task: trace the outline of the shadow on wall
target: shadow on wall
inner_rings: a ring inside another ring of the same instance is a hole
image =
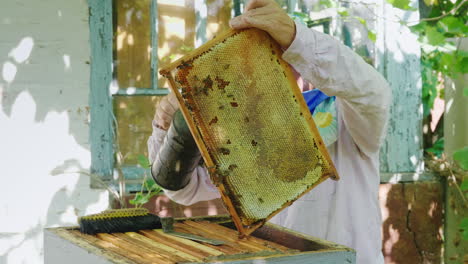
[[[54,0],[45,3],[25,0],[3,2],[0,11],[0,29],[2,36],[0,43],[0,175],[4,187],[0,195],[0,263],[43,263],[43,227],[75,225],[77,215],[99,211],[106,208],[108,203],[107,192],[89,189],[89,177],[76,172],[83,170],[88,171],[90,166],[88,110],[89,80],[89,41],[88,8],[86,1],[65,2]],[[61,167],[67,174],[53,176],[54,168]]]
[[[0,263],[40,263],[42,256],[43,228],[47,227],[75,225],[77,216],[99,211],[107,207],[107,193],[99,190],[91,190],[89,186],[90,182],[87,176],[76,172],[89,170],[89,151],[77,143],[74,135],[68,131],[69,114],[65,113],[49,112],[41,123],[34,120],[36,104],[27,92],[21,92],[13,105],[10,117],[0,111],[0,123],[4,128],[0,133],[0,145],[5,146],[0,153],[2,164],[2,177],[6,186],[0,195],[0,207],[2,211],[2,217],[0,223]]]

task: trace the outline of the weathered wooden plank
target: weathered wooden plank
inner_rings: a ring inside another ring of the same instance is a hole
[[[184,244],[186,246],[194,247],[195,248],[205,252],[211,255],[218,256],[216,255],[221,255],[224,253],[222,252],[206,246],[200,243],[187,239],[170,235],[165,233],[161,230],[160,229],[158,230],[154,230],[154,232],[155,232],[162,236],[166,239],[171,239]]]
[[[418,11],[396,9],[384,1],[379,1],[380,5],[379,10],[376,45],[377,49],[376,62],[377,69],[384,75],[389,83],[393,93],[393,102],[390,109],[390,116],[387,137],[381,149],[380,159],[382,172],[390,173],[397,172],[421,172],[423,168],[422,129],[422,84],[420,66],[420,47],[417,40],[417,36],[409,31],[408,27],[397,21],[416,21],[420,18]],[[418,6],[418,0],[411,0],[409,4],[417,10]]]
[[[166,252],[174,255],[186,260],[193,261],[201,261],[201,258],[199,258],[176,249],[173,247],[168,246],[164,244],[158,243],[155,241],[147,237],[137,233],[133,232],[129,232],[125,234],[146,244],[154,250],[157,250],[158,252],[163,251],[163,253]]]
[[[91,60],[90,95],[89,94],[90,110],[90,135],[91,157],[91,173],[97,174],[104,180],[111,180],[114,167],[114,154],[113,143],[114,133],[113,126],[112,101],[109,93],[109,89],[112,78],[112,49],[113,45],[112,40],[112,0],[88,0],[90,14],[89,23],[90,30]]]
[[[237,245],[238,247],[247,251],[248,252],[254,252],[266,250],[272,250],[266,247],[257,246],[247,242],[242,239],[240,239],[238,235],[233,236],[225,232],[220,232],[212,229],[199,222],[191,221],[185,221],[184,224],[188,225],[201,231],[205,232],[206,236],[212,238],[221,240],[231,244],[231,246]]]
[[[120,248],[109,242],[99,239],[95,236],[83,234],[76,230],[74,231],[70,231],[76,236],[82,238],[82,240],[87,241],[91,244],[96,247],[99,247],[103,249],[108,252],[113,253],[117,256],[123,259],[128,258],[134,261],[130,263],[137,263],[152,264],[140,256],[131,252],[125,252],[124,255],[122,251]]]
[[[154,244],[159,245],[159,244],[149,239],[148,240],[154,243],[148,243],[148,242],[144,240],[138,239],[127,234],[121,233],[114,233],[113,235],[137,247],[142,251],[155,254],[170,262],[177,262],[190,260],[191,261],[196,261],[194,258],[186,254],[189,258],[184,258],[179,256],[178,254],[174,254],[174,251],[170,252],[164,250],[157,246],[154,246]]]
[[[112,235],[103,233],[98,233],[96,236],[100,239],[104,241],[108,242],[124,251],[137,255],[143,259],[144,260],[149,260],[146,262],[150,263],[171,264],[173,264],[173,262],[165,259],[159,255],[152,253],[146,252],[140,248],[122,239]]]
[[[173,247],[176,249],[184,252],[191,255],[202,259],[209,256],[221,255],[224,252],[213,250],[215,249],[210,248],[198,243],[189,240],[167,235],[162,232],[162,230],[141,230],[140,233],[146,236],[151,239],[163,244]]]
[[[239,254],[246,253],[246,251],[236,247],[234,247],[229,244],[225,244],[216,246],[205,243],[202,243],[206,246],[220,251],[227,255],[235,254]],[[206,237],[206,233],[200,231],[189,226],[184,226],[180,225],[177,223],[175,227],[175,231],[178,232],[183,232],[200,236],[204,237],[205,235]]]
[[[247,241],[263,247],[266,249],[271,249],[280,251],[285,252],[290,252],[292,249],[276,243],[251,236],[250,236],[243,239],[245,241]],[[237,231],[217,224],[206,221],[203,221],[203,223],[214,230],[228,234],[230,237],[234,237],[238,236],[238,235]]]

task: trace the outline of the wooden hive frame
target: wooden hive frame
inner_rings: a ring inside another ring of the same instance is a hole
[[[296,200],[325,180],[329,177],[336,180],[339,178],[331,159],[315,125],[313,119],[298,87],[294,76],[288,64],[281,59],[282,49],[274,42],[271,46],[273,54],[276,54],[276,58],[292,88],[293,97],[297,98],[297,102],[301,113],[307,122],[308,128],[315,136],[317,150],[329,165],[329,172],[325,174],[317,181],[294,199],[287,201],[277,210],[273,212],[266,218],[251,225],[246,225],[242,223],[242,219],[237,211],[233,201],[234,197],[230,197],[229,192],[224,184],[217,182],[215,177],[218,173],[216,164],[210,154],[197,125],[184,101],[184,97],[179,90],[173,71],[176,69],[182,69],[186,67],[192,67],[191,62],[195,59],[210,51],[213,46],[225,41],[224,40],[238,34],[245,30],[227,30],[222,34],[211,40],[197,49],[160,70],[160,73],[168,79],[171,89],[174,93],[181,107],[180,108],[185,119],[186,119],[191,132],[201,152],[209,172],[212,180],[217,186],[221,194],[221,197],[241,237],[249,235],[264,224],[268,220]],[[257,29],[247,29],[251,31]]]

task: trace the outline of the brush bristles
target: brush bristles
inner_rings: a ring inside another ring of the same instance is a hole
[[[80,232],[88,234],[104,233],[127,232],[133,232],[146,229],[156,229],[161,228],[160,218],[158,216],[150,214],[147,209],[141,208],[136,209],[119,209],[103,211],[102,213],[85,216],[79,218]]]

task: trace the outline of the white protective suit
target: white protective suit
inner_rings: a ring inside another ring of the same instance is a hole
[[[303,24],[296,23],[296,36],[290,47],[284,52],[283,57],[304,79],[329,96],[336,96],[338,135],[337,141],[327,147],[341,179],[339,181],[327,180],[302,197],[272,219],[272,222],[294,230],[353,248],[357,251],[357,264],[375,264],[384,263],[381,251],[381,215],[378,201],[379,175],[379,148],[385,134],[391,96],[391,91],[385,79],[372,67],[351,50],[330,36],[307,28]],[[168,197],[181,204],[188,205],[199,201],[215,199],[220,197],[216,188],[211,182],[205,168],[199,166],[194,172],[188,185],[179,191],[164,191]],[[153,133],[148,142],[150,160],[153,161],[167,131],[157,128],[153,121]]]

